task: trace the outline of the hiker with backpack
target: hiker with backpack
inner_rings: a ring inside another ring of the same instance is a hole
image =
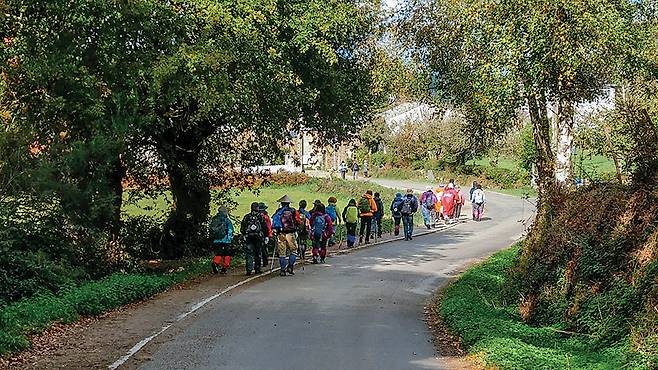
[[[261,260],[262,264],[262,267],[266,267],[269,263],[269,248],[272,241],[273,234],[272,223],[271,219],[267,211],[268,206],[264,203],[262,201],[259,205],[259,210],[263,216],[265,220],[267,227],[265,234],[264,241],[263,239],[262,256]]]
[[[394,221],[394,235],[399,237],[400,232],[400,228],[402,217],[402,210],[403,198],[402,194],[398,192],[395,197],[391,204],[390,210]]]
[[[353,179],[353,180],[357,180],[358,176],[359,168],[359,166],[356,160],[354,160],[352,165]]]
[[[370,237],[372,228],[372,222],[373,216],[378,209],[374,199],[372,190],[368,190],[365,194],[363,194],[358,203],[359,216],[361,224],[360,228],[359,237],[359,244],[363,243],[363,237],[365,232],[365,243],[369,244]]]
[[[221,206],[216,214],[212,219],[210,223],[209,230],[210,237],[212,241],[213,250],[215,254],[211,264],[212,273],[215,274],[220,273],[225,275],[230,265],[231,257],[234,253],[232,246],[231,248],[234,231],[233,225],[228,215],[227,207]]]
[[[312,251],[313,257],[313,264],[318,264],[318,256],[320,259],[319,263],[325,263],[325,259],[327,254],[327,244],[330,238],[334,235],[335,231],[333,223],[330,216],[326,212],[324,204],[320,204],[315,207],[310,219],[311,231],[311,238],[313,247]]]
[[[265,219],[259,210],[259,203],[253,202],[251,205],[249,213],[245,215],[242,221],[240,231],[244,239],[245,245],[246,269],[246,275],[251,275],[252,271],[258,274],[262,273],[261,266],[262,266],[261,262],[263,243],[268,228]]]
[[[478,184],[474,192],[472,197],[473,207],[473,220],[477,221],[481,221],[483,215],[486,202],[486,196],[480,184]]]
[[[345,180],[346,178],[346,174],[348,170],[347,166],[345,162],[343,160],[339,166],[339,171],[342,179]]]
[[[425,192],[421,195],[422,213],[425,225],[429,230],[433,226],[435,226],[435,207],[438,200],[436,196],[433,191],[431,186],[428,186]]]
[[[469,192],[469,201],[471,202],[472,206],[472,213],[474,216],[475,212],[475,204],[473,201],[473,194],[477,189],[478,183],[477,181],[473,181],[472,187]]]
[[[293,202],[287,194],[278,200],[281,205],[272,217],[273,227],[276,232],[276,248],[279,256],[280,270],[280,276],[294,275],[294,265],[297,258],[297,233],[302,222],[299,212],[289,205]]]
[[[369,177],[369,173],[368,162],[366,159],[364,159],[362,167],[362,171],[365,178]]]
[[[347,206],[343,210],[342,214],[342,218],[345,222],[346,228],[346,238],[347,248],[351,248],[355,245],[356,241],[356,232],[358,220],[359,211],[358,210],[357,204],[355,199],[350,199]]]
[[[452,223],[456,204],[456,200],[457,196],[453,183],[449,183],[446,187],[441,199],[443,209],[444,219],[446,223]]]
[[[333,196],[328,199],[328,204],[326,207],[326,212],[331,218],[335,228],[341,223],[341,219],[338,213],[337,206],[337,199]],[[330,247],[334,247],[336,244],[336,237],[334,232],[330,238],[328,243]]]
[[[300,218],[300,222],[297,234],[298,254],[298,258],[304,259],[307,245],[310,235],[310,228],[309,221],[311,216],[310,212],[306,210],[307,206],[307,201],[302,199],[299,203],[299,207],[298,210]]]
[[[382,224],[383,218],[385,214],[383,202],[381,198],[380,193],[376,192],[374,195],[374,200],[376,204],[377,208],[376,213],[375,211],[373,217],[373,221],[376,225],[377,238],[382,238]]]
[[[401,212],[404,229],[405,240],[409,241],[412,240],[413,229],[414,225],[413,216],[417,211],[419,206],[418,201],[412,189],[407,189],[406,194],[403,200],[400,212]]]

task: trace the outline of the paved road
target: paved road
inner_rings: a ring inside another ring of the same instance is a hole
[[[310,267],[293,277],[277,277],[249,287],[231,296],[214,301],[189,320],[174,338],[157,348],[143,369],[439,369],[446,368],[445,362],[436,356],[427,327],[423,321],[423,308],[437,288],[443,284],[465,264],[509,245],[521,235],[522,203],[520,199],[490,193],[487,215],[492,218],[480,223],[467,222],[441,233],[416,238],[410,242],[395,242],[328,259],[329,264]],[[423,184],[413,184],[417,188]]]

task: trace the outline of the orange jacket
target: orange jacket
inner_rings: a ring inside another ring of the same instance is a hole
[[[365,194],[361,197],[366,197],[369,201],[371,211],[369,212],[361,212],[360,210],[360,216],[369,217],[373,216],[374,213],[378,211],[378,208],[373,196],[369,194]]]

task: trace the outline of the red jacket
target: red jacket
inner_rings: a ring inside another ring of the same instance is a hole
[[[271,219],[268,214],[267,211],[263,211],[263,216],[267,225],[266,235],[264,236],[271,238],[273,235],[272,223]]]

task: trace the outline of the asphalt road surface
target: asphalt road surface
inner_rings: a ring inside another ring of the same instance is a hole
[[[350,254],[329,258],[326,265],[307,266],[304,273],[298,267],[296,276],[274,278],[252,285],[229,296],[213,301],[192,317],[173,339],[164,343],[152,353],[152,359],[143,365],[144,369],[447,369],[447,364],[436,352],[431,341],[431,335],[424,321],[423,309],[437,289],[467,264],[512,244],[524,230],[519,220],[530,213],[521,199],[489,193],[485,220],[479,223],[468,221],[446,231],[416,238],[409,242],[399,241],[372,247]],[[466,204],[464,213],[470,213],[470,205]],[[422,184],[412,184],[417,189]]]

